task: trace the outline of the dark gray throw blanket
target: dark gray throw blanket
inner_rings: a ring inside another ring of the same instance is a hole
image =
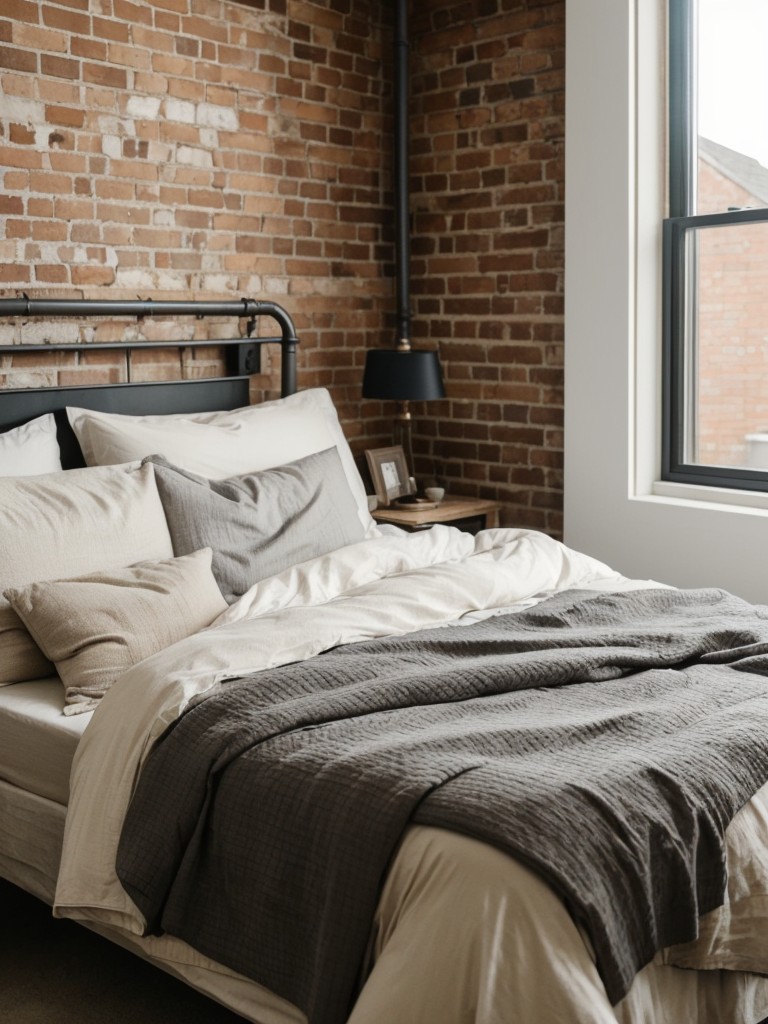
[[[736,812],[768,777],[768,608],[755,608],[722,591],[647,590],[616,594],[562,593],[526,611],[463,627],[434,629],[335,649],[312,659],[233,682],[183,715],[149,755],[123,829],[117,865],[119,877],[155,932],[166,930],[300,1006],[312,1024],[341,1024],[352,1007],[382,881],[404,831],[411,821],[452,829],[494,844],[530,867],[551,885],[590,936],[608,996],[614,1004],[626,993],[636,972],[661,948],[696,937],[698,916],[723,903],[726,880],[723,832]]]

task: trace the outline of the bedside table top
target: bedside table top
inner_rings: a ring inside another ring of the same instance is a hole
[[[483,499],[455,497],[457,498],[446,498],[436,507],[425,509],[410,509],[399,506],[377,508],[371,514],[375,520],[398,525],[414,526],[450,522],[474,516],[487,515],[499,511],[502,503]]]

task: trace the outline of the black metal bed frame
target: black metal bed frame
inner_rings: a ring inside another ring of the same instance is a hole
[[[128,382],[104,385],[58,386],[0,390],[0,433],[50,411],[55,414],[63,465],[67,468],[84,465],[82,455],[65,413],[66,406],[83,407],[100,411],[137,415],[198,412],[237,408],[249,404],[249,376],[260,371],[260,346],[279,343],[281,350],[281,396],[296,392],[296,348],[299,342],[292,319],[281,306],[273,302],[247,299],[228,301],[194,301],[33,299],[0,299],[0,317],[31,318],[86,318],[111,316],[160,317],[182,316],[247,318],[249,322],[247,336],[228,339],[60,343],[0,345],[0,354],[83,352],[114,350],[125,352],[129,371],[131,352],[156,349],[225,348],[229,376],[156,382]],[[252,337],[256,318],[268,316],[280,326],[281,335],[272,337]]]

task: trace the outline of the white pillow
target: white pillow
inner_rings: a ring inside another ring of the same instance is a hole
[[[334,446],[338,452],[366,534],[375,536],[378,532],[369,512],[364,486],[328,391],[318,388],[299,392],[285,398],[229,411],[182,414],[135,416],[99,412],[73,407],[67,409],[69,420],[89,466],[129,462],[157,454],[178,467],[207,478],[217,480],[283,465]]]
[[[122,466],[74,470],[33,477],[0,478],[0,592],[32,583],[128,566],[140,561],[164,559],[173,556],[171,539],[151,464],[142,467]],[[0,595],[0,685],[53,675],[53,667],[36,645],[8,602]]]
[[[54,415],[49,413],[32,420],[21,426],[0,434],[0,477],[38,475],[62,470],[59,447],[56,434],[56,425]]]

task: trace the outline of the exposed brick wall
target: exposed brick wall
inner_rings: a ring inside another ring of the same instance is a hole
[[[3,295],[137,298],[265,298],[283,304],[294,318],[301,340],[301,384],[331,386],[353,437],[360,434],[358,348],[381,344],[392,288],[384,269],[383,225],[389,216],[382,156],[391,144],[385,80],[382,75],[381,6],[376,0],[263,0],[249,4],[192,0],[5,0],[0,10],[0,217],[0,286]],[[124,370],[105,354],[68,364],[62,373],[88,383],[117,377]],[[95,341],[125,332],[135,338],[162,336],[167,323],[142,322],[84,327],[81,337]],[[35,383],[35,358],[5,358],[1,371],[7,386]],[[3,341],[40,341],[40,324],[19,329],[5,325]],[[161,377],[175,372],[177,355],[153,356]],[[208,323],[182,325],[182,336],[207,336]],[[202,353],[190,372],[203,372],[211,353]],[[56,336],[68,336],[79,328],[68,320]],[[212,325],[212,333],[231,332],[231,325]],[[46,381],[57,375],[54,368],[39,371]],[[275,334],[275,325],[265,320],[262,333]]]
[[[300,386],[329,386],[354,449],[391,442],[391,408],[359,399],[365,350],[392,342],[394,326],[391,164],[391,6],[371,0],[133,0],[6,0],[0,11],[0,218],[0,293],[92,297],[267,298],[286,306],[300,334]],[[422,476],[437,471],[451,489],[504,500],[503,522],[561,532],[563,203],[564,0],[480,0],[476,3],[420,0],[412,5],[412,270],[415,343],[441,347],[449,399],[415,411],[417,463]],[[112,379],[122,371],[103,353],[43,370],[46,379]],[[0,365],[0,386],[35,382],[35,359],[19,356]],[[85,328],[86,339],[160,329],[146,322]],[[216,351],[207,349],[189,372],[201,373],[215,367]],[[33,324],[19,330],[0,325],[15,340],[39,340]],[[274,375],[266,374],[256,384],[274,391]],[[194,323],[183,327],[199,336],[207,327]]]
[[[414,9],[413,143],[414,287],[417,332],[440,346],[450,399],[429,424],[433,462],[451,486],[506,502],[502,522],[539,528],[558,535],[562,527],[564,123],[564,0],[480,0],[476,3],[419,0]]]

